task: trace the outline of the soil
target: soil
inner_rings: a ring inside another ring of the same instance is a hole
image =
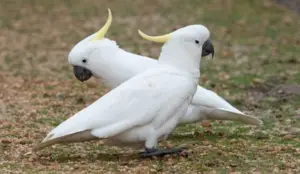
[[[276,0],[276,2],[285,6],[288,8],[289,8],[294,11],[298,13],[299,15],[300,13],[300,0]]]

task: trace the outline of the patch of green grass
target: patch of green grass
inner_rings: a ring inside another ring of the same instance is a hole
[[[64,117],[51,117],[49,114],[48,117],[43,117],[39,118],[36,122],[44,125],[49,125],[53,127],[58,126],[63,120],[64,122]]]
[[[239,86],[243,85],[248,86],[250,86],[255,78],[259,78],[259,76],[255,74],[243,74],[243,75],[231,77],[231,79],[230,80],[232,84]]]

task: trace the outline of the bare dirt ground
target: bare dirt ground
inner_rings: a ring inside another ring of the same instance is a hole
[[[276,0],[279,4],[283,5],[300,14],[300,0]]]
[[[38,0],[14,1],[0,0],[0,154],[0,173],[164,173],[300,173],[300,99],[299,95],[300,73],[299,69],[300,65],[300,19],[298,15],[272,1],[204,0],[199,1],[193,0],[138,1],[74,0],[54,1]],[[164,146],[187,146],[190,151],[189,157],[170,156],[154,159],[139,159],[134,150],[104,146],[100,142],[80,143],[68,145],[59,145],[48,148],[36,154],[29,154],[31,148],[38,144],[51,129],[70,116],[97,99],[109,90],[93,78],[86,83],[77,82],[67,61],[68,52],[80,40],[98,30],[106,20],[107,8],[111,8],[113,15],[113,24],[107,37],[117,41],[121,47],[129,51],[153,57],[158,57],[161,45],[151,43],[140,38],[136,33],[139,28],[150,34],[163,34],[181,26],[198,23],[202,23],[210,29],[216,52],[215,59],[203,59],[201,67],[201,85],[215,91],[241,110],[261,118],[265,124],[260,128],[227,121],[215,121],[202,127],[200,123],[178,127],[171,138],[159,145]]]

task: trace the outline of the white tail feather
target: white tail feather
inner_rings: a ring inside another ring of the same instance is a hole
[[[259,119],[253,116],[248,115],[243,113],[238,113],[234,112],[221,108],[217,109],[211,108],[210,109],[209,113],[206,114],[206,119],[209,120],[226,120],[237,121],[248,124],[260,126],[264,123]]]

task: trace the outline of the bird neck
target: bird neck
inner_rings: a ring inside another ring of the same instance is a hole
[[[198,83],[200,76],[200,70],[201,52],[199,53],[194,54],[190,52],[183,46],[179,44],[173,43],[165,43],[163,47],[162,46],[162,51],[158,59],[159,63],[163,64],[167,64],[187,73],[191,75],[195,81],[196,80]]]

